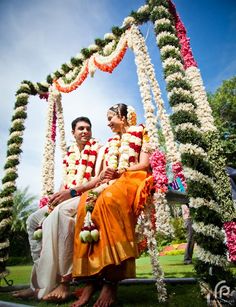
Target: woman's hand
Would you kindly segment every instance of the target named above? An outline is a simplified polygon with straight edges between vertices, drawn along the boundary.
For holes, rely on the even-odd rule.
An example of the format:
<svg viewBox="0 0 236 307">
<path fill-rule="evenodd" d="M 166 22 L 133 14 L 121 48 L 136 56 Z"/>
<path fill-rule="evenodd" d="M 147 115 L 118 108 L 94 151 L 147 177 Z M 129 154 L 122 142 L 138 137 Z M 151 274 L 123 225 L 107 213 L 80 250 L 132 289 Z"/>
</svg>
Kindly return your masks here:
<svg viewBox="0 0 236 307">
<path fill-rule="evenodd" d="M 115 173 L 116 175 L 116 170 L 108 167 L 106 169 L 101 172 L 99 176 L 100 182 L 101 183 L 105 183 L 117 177 L 114 176 L 116 176 Z"/>
</svg>

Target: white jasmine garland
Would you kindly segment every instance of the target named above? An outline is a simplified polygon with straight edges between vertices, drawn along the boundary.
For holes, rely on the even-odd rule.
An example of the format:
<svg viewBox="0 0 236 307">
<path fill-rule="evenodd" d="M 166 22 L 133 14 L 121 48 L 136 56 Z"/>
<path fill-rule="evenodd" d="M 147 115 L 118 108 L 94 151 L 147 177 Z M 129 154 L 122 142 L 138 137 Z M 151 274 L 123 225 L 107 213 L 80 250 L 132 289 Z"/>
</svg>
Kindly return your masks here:
<svg viewBox="0 0 236 307">
<path fill-rule="evenodd" d="M 170 20 L 166 18 L 160 18 L 162 19 L 158 19 L 154 22 L 154 26 L 156 29 L 157 25 L 167 24 L 171 24 Z"/>
<path fill-rule="evenodd" d="M 75 58 L 79 60 L 84 60 L 85 59 L 83 54 L 81 53 L 77 53 L 79 54 L 76 54 Z"/>
<path fill-rule="evenodd" d="M 16 97 L 19 98 L 28 99 L 29 95 L 30 94 L 24 93 L 19 93 L 19 95 L 18 93 Z M 20 106 L 22 107 L 19 107 L 16 109 L 21 108 L 25 108 L 25 106 Z M 25 88 L 29 89 L 28 84 Z M 24 88 L 24 86 L 21 86 L 20 89 Z M 26 85 L 25 83 L 24 85 Z"/>
<path fill-rule="evenodd" d="M 117 41 L 113 40 L 112 41 L 108 43 L 108 44 L 104 46 L 103 51 L 104 55 L 107 56 L 111 54 L 113 50 L 114 46 L 115 48 L 116 42 Z"/>
<path fill-rule="evenodd" d="M 111 40 L 115 40 L 116 38 L 116 36 L 112 33 L 106 33 L 104 36 L 104 40 L 108 39 Z"/>
<path fill-rule="evenodd" d="M 133 17 L 129 16 L 127 17 L 123 20 L 122 27 L 124 27 L 130 24 L 131 24 L 135 23 L 135 19 Z"/>
<path fill-rule="evenodd" d="M 209 201 L 206 199 L 198 197 L 196 198 L 190 197 L 189 206 L 197 209 L 203 206 L 205 206 L 212 210 L 216 211 L 216 212 L 220 213 L 220 209 L 218 205 L 215 201 L 211 200 Z"/>
<path fill-rule="evenodd" d="M 112 62 L 120 53 L 123 48 L 124 48 L 127 43 L 127 39 L 125 34 L 123 34 L 120 38 L 120 39 L 117 45 L 115 50 L 109 55 L 108 56 L 104 56 L 100 54 L 96 53 L 94 56 L 94 59 L 100 64 L 108 64 Z"/>
<path fill-rule="evenodd" d="M 61 76 L 58 80 L 57 78 L 57 81 L 58 85 L 61 87 L 66 87 L 64 88 L 68 87 L 73 84 L 76 84 L 77 81 L 80 80 L 80 79 L 87 67 L 88 61 L 86 61 L 88 60 L 84 61 L 79 72 L 73 81 L 72 79 L 70 83 L 68 83 L 71 80 L 67 80 L 67 83 L 65 82 Z M 57 87 L 57 84 L 56 85 Z"/>
<path fill-rule="evenodd" d="M 222 242 L 225 238 L 225 235 L 223 231 L 218 227 L 212 224 L 205 225 L 203 222 L 194 222 L 192 225 L 193 229 L 198 233 L 201 233 L 206 236 L 210 236 L 214 239 L 216 238 L 222 240 Z"/>
<path fill-rule="evenodd" d="M 13 181 L 9 181 L 7 182 L 6 182 L 2 184 L 2 188 L 3 190 L 9 188 L 10 187 L 14 187 L 15 186 L 15 182 Z"/>
<path fill-rule="evenodd" d="M 180 144 L 179 146 L 179 150 L 181 154 L 183 153 L 187 153 L 193 155 L 200 156 L 200 157 L 205 159 L 206 161 L 207 159 L 207 153 L 200 147 L 199 147 L 195 144 Z"/>
<path fill-rule="evenodd" d="M 145 206 L 144 211 L 143 218 L 142 222 L 144 223 L 143 233 L 147 240 L 148 251 L 151 259 L 153 274 L 156 280 L 157 293 L 159 302 L 163 302 L 165 301 L 167 297 L 167 293 L 163 278 L 164 278 L 164 274 L 162 270 L 161 266 L 159 262 L 159 256 L 157 246 L 157 242 L 155 238 L 155 234 L 153 229 L 151 227 L 150 219 L 152 206 Z"/>
<path fill-rule="evenodd" d="M 169 37 L 176 39 L 176 36 L 175 35 L 171 33 L 166 31 L 162 31 L 158 36 L 157 40 L 158 44 L 162 38 Z"/>
<path fill-rule="evenodd" d="M 65 137 L 64 119 L 63 115 L 63 111 L 61 99 L 62 97 L 60 93 L 58 91 L 56 105 L 57 123 L 58 128 L 59 132 L 60 140 L 60 144 L 62 156 L 63 157 L 65 156 L 67 149 Z M 56 91 L 55 88 L 54 90 Z"/>
<path fill-rule="evenodd" d="M 184 70 L 183 63 L 182 65 L 181 61 L 174 58 L 168 58 L 164 60 L 163 63 L 163 67 L 164 69 L 168 66 L 171 65 L 180 66 L 178 67 L 182 70 Z"/>
<path fill-rule="evenodd" d="M 8 260 L 9 256 L 7 254 L 5 257 L 1 257 L 0 260 L 0 262 L 6 262 L 4 261 Z M 9 223 L 10 222 L 6 223 L 9 224 Z M 0 227 L 2 227 L 1 224 Z"/>
<path fill-rule="evenodd" d="M 136 28 L 132 25 L 130 32 L 128 35 L 128 40 L 132 40 L 130 44 L 134 47 L 133 48 L 135 56 L 135 62 L 137 67 L 137 71 L 138 77 L 139 83 L 138 81 L 139 86 L 145 113 L 144 114 L 146 121 L 146 127 L 150 140 L 151 149 L 155 150 L 158 146 L 159 143 L 158 138 L 157 129 L 153 129 L 150 127 L 156 127 L 156 118 L 154 115 L 154 111 L 155 109 L 152 103 L 152 97 L 150 91 L 150 87 L 149 82 L 147 76 L 145 72 L 145 66 L 146 64 L 142 56 L 143 53 L 140 49 L 141 45 L 140 44 L 139 38 L 135 32 Z"/>
<path fill-rule="evenodd" d="M 21 84 L 19 89 L 22 90 L 29 90 L 30 92 L 30 88 L 28 84 L 24 83 Z M 23 95 L 22 98 L 25 98 Z M 19 93 L 18 97 L 20 95 Z M 23 92 L 22 94 L 24 95 Z"/>
<path fill-rule="evenodd" d="M 15 155 L 11 155 L 6 158 L 6 162 L 8 162 L 10 160 L 18 160 L 20 154 L 13 154 Z"/>
<path fill-rule="evenodd" d="M 181 88 L 176 88 L 174 87 L 168 94 L 168 99 L 170 99 L 173 94 L 179 94 L 187 96 L 190 96 L 191 98 L 191 92 L 189 90 L 185 90 Z"/>
<path fill-rule="evenodd" d="M 153 198 L 153 203 L 155 208 L 155 212 L 156 228 L 157 233 L 161 233 L 165 236 L 173 236 L 173 228 L 170 222 L 171 217 L 170 213 L 170 209 L 165 196 L 165 193 L 158 191 L 154 193 Z"/>
<path fill-rule="evenodd" d="M 197 256 L 201 261 L 210 263 L 210 264 L 219 266 L 224 267 L 226 267 L 228 264 L 228 262 L 224 256 L 216 255 L 214 255 L 210 252 L 205 250 L 199 246 L 198 245 L 196 249 L 197 255 Z"/>
<path fill-rule="evenodd" d="M 198 182 L 210 184 L 212 187 L 214 184 L 212 178 L 208 177 L 208 176 L 201 173 L 196 170 L 194 170 L 188 167 L 184 166 L 184 173 L 186 177 L 187 178 L 194 181 L 198 181 Z"/>
<path fill-rule="evenodd" d="M 161 93 L 160 88 L 156 79 L 155 74 L 154 68 L 151 62 L 151 60 L 143 37 L 139 31 L 137 26 L 133 25 L 131 29 L 131 32 L 133 43 L 138 44 L 139 49 L 142 51 L 142 57 L 145 64 L 146 70 L 149 80 L 153 94 L 159 113 L 158 113 L 160 120 L 164 137 L 165 137 L 165 141 L 167 149 L 167 158 L 169 162 L 174 163 L 180 160 L 180 156 L 177 149 L 174 139 L 174 137 L 170 123 L 164 107 L 164 103 L 161 97 Z M 150 123 L 151 127 L 150 129 L 157 129 L 155 124 Z"/>
<path fill-rule="evenodd" d="M 10 139 L 16 137 L 16 136 L 19 137 L 23 136 L 24 131 L 13 131 L 10 135 L 9 137 Z"/>
<path fill-rule="evenodd" d="M 14 198 L 12 194 L 11 196 L 7 196 L 0 198 L 0 204 L 4 203 L 5 202 L 12 201 Z M 11 208 L 6 208 L 2 207 L 4 208 L 0 208 L 0 210 L 4 210 L 2 211 L 6 210 L 7 211 L 9 209 L 13 209 Z"/>
<path fill-rule="evenodd" d="M 97 68 L 95 64 L 94 63 L 94 59 L 96 56 L 96 54 L 94 54 L 89 58 L 88 65 L 89 73 L 91 77 L 93 77 Z"/>
<path fill-rule="evenodd" d="M 212 115 L 212 111 L 208 102 L 206 93 L 202 80 L 199 69 L 193 66 L 186 69 L 186 75 L 190 84 L 191 84 L 192 90 L 192 94 L 197 105 L 196 112 L 198 118 L 201 123 L 201 127 L 204 133 L 205 132 L 212 131 L 216 131 L 217 129 L 215 125 L 214 124 L 214 119 Z"/>
<path fill-rule="evenodd" d="M 88 49 L 92 51 L 98 51 L 99 50 L 99 46 L 95 44 L 92 44 L 88 46 Z"/>
<path fill-rule="evenodd" d="M 9 240 L 4 241 L 6 242 L 0 243 L 0 249 L 3 249 L 9 247 L 10 243 Z"/>
<path fill-rule="evenodd" d="M 184 111 L 193 112 L 195 109 L 194 105 L 190 103 L 180 103 L 177 105 L 172 107 L 173 112 L 175 113 L 180 111 Z"/>
<path fill-rule="evenodd" d="M 164 55 L 165 53 L 173 50 L 174 51 L 178 54 L 180 54 L 180 52 L 179 48 L 176 47 L 172 45 L 167 45 L 163 46 L 161 49 L 160 47 L 160 51 L 161 55 Z M 168 58 L 170 62 L 170 60 L 173 60 L 173 58 Z"/>
<path fill-rule="evenodd" d="M 137 11 L 137 13 L 142 13 L 140 14 L 145 13 L 149 11 L 149 5 L 146 4 L 146 5 L 141 6 Z"/>
<path fill-rule="evenodd" d="M 191 123 L 181 123 L 183 124 L 176 125 L 174 129 L 175 129 L 176 133 L 177 132 L 180 130 L 192 130 L 200 134 L 201 134 L 201 129 L 195 125 Z"/>
<path fill-rule="evenodd" d="M 168 14 L 169 12 L 169 11 L 165 6 L 159 5 L 157 6 L 155 6 L 153 10 L 155 12 L 164 12 Z"/>
<path fill-rule="evenodd" d="M 16 118 L 18 119 L 14 119 L 12 122 L 12 127 L 15 128 L 13 127 L 17 124 L 23 124 L 24 123 L 24 119 L 22 118 Z"/>
<path fill-rule="evenodd" d="M 54 164 L 55 146 L 55 142 L 51 139 L 53 119 L 54 107 L 57 103 L 57 99 L 60 99 L 60 95 L 58 91 L 53 87 L 55 86 L 51 86 L 49 89 L 48 107 L 48 111 L 47 120 L 48 118 L 46 133 L 46 138 L 43 157 L 42 179 L 42 195 L 48 195 L 48 193 L 53 193 L 54 189 Z"/>
</svg>

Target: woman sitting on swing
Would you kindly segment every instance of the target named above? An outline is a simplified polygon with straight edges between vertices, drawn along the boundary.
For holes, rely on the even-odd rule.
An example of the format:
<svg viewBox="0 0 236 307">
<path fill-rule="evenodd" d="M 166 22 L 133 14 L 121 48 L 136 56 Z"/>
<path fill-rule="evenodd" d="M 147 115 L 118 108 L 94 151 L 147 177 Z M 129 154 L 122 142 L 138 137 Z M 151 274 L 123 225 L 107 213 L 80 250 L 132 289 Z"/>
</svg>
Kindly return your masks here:
<svg viewBox="0 0 236 307">
<path fill-rule="evenodd" d="M 138 256 L 138 251 L 135 236 L 135 227 L 138 216 L 144 205 L 152 187 L 153 179 L 148 173 L 149 167 L 149 163 L 150 147 L 148 143 L 148 137 L 143 126 L 135 126 L 136 122 L 136 115 L 134 109 L 124 104 L 116 104 L 109 109 L 107 115 L 108 125 L 116 135 L 108 140 L 104 153 L 103 168 L 109 168 L 112 173 L 113 180 L 107 182 L 102 178 L 99 179 L 104 183 L 99 187 L 99 193 L 94 193 L 97 189 L 85 193 L 81 196 L 80 203 L 78 207 L 74 246 L 73 275 L 76 279 L 89 279 L 79 299 L 71 306 L 76 307 L 85 305 L 89 300 L 99 284 L 103 286 L 99 297 L 94 306 L 96 307 L 109 306 L 116 300 L 117 282 L 123 279 L 135 277 L 135 260 Z"/>
</svg>

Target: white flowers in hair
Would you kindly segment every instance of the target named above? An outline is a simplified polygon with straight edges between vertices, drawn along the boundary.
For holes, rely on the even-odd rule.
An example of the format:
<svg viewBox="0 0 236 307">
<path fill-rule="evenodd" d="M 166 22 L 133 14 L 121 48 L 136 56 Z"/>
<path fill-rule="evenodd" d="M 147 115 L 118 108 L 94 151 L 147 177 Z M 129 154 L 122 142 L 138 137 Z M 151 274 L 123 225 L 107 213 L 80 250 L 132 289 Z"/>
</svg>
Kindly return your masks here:
<svg viewBox="0 0 236 307">
<path fill-rule="evenodd" d="M 135 110 L 132 106 L 128 106 L 127 109 L 127 121 L 130 127 L 131 126 L 135 126 L 137 123 L 137 116 Z"/>
</svg>

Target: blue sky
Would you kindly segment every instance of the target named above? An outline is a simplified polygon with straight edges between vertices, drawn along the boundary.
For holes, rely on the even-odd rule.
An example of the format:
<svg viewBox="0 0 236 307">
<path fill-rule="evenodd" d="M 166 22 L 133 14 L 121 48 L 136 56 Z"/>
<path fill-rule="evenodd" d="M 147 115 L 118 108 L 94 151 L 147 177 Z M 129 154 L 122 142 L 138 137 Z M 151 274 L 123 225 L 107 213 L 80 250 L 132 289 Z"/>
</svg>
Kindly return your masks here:
<svg viewBox="0 0 236 307">
<path fill-rule="evenodd" d="M 57 69 L 83 48 L 93 43 L 95 38 L 103 38 L 104 34 L 110 32 L 112 25 L 120 26 L 124 18 L 133 10 L 137 10 L 145 1 L 138 0 L 134 1 L 98 0 L 89 1 L 83 0 L 0 0 L 0 65 L 1 69 L 0 82 L 0 175 L 3 175 L 2 169 L 5 162 L 6 146 L 12 113 L 15 101 L 15 92 L 22 80 L 30 80 L 35 83 L 45 80 L 46 76 Z M 230 78 L 236 74 L 236 0 L 194 0 L 190 1 L 175 0 L 176 7 L 187 29 L 191 42 L 192 50 L 201 72 L 206 90 L 213 92 L 221 85 L 222 81 Z M 63 95 L 63 103 L 67 133 L 66 137 L 68 145 L 72 139 L 70 135 L 70 123 L 76 117 L 82 115 L 89 116 L 93 123 L 93 135 L 103 141 L 111 134 L 106 125 L 106 110 L 113 104 L 121 101 L 132 105 L 137 109 L 140 121 L 143 121 L 141 103 L 133 54 L 129 50 L 123 61 L 112 75 L 97 71 L 94 78 L 88 78 L 82 86 L 71 94 Z M 31 194 L 40 195 L 40 178 L 46 119 L 47 103 L 33 96 L 28 106 L 28 117 L 26 121 L 26 130 L 24 135 L 23 152 L 19 169 L 18 187 L 24 187 L 28 186 Z M 152 24 L 147 24 L 141 28 L 146 40 L 156 71 L 157 77 L 162 89 L 164 100 L 166 98 L 158 49 L 155 42 Z M 60 154 L 57 150 L 56 166 L 57 166 L 55 189 L 58 188 L 61 176 L 60 167 Z"/>
</svg>

